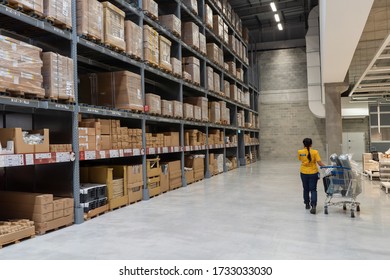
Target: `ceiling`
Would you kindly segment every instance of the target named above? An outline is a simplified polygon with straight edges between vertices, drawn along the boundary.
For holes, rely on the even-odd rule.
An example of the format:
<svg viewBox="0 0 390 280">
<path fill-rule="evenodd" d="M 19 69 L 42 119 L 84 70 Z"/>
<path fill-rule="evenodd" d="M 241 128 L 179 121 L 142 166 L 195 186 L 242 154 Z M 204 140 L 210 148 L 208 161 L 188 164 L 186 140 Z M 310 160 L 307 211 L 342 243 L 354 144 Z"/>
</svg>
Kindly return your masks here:
<svg viewBox="0 0 390 280">
<path fill-rule="evenodd" d="M 234 10 L 242 20 L 243 26 L 249 29 L 251 43 L 261 43 L 299 39 L 304 39 L 307 31 L 307 20 L 310 10 L 318 4 L 318 0 L 228 0 Z M 270 2 L 275 2 L 279 16 L 283 25 L 284 29 L 279 32 L 274 16 L 275 12 L 273 12 L 270 6 Z"/>
</svg>

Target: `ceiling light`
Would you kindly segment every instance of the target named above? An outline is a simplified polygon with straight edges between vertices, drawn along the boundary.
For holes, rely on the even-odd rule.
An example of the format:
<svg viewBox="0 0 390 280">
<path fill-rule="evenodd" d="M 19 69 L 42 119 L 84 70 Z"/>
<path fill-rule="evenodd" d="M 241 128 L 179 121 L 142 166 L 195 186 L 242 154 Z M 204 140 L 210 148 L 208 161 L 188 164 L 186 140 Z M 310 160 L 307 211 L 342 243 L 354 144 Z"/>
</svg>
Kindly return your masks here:
<svg viewBox="0 0 390 280">
<path fill-rule="evenodd" d="M 270 5 L 273 12 L 276 12 L 277 10 L 276 6 L 274 2 L 271 2 Z"/>
<path fill-rule="evenodd" d="M 280 18 L 278 14 L 276 14 L 274 15 L 276 22 L 280 22 Z"/>
<path fill-rule="evenodd" d="M 283 27 L 281 23 L 280 24 L 279 22 L 277 26 L 280 31 L 283 30 Z"/>
</svg>

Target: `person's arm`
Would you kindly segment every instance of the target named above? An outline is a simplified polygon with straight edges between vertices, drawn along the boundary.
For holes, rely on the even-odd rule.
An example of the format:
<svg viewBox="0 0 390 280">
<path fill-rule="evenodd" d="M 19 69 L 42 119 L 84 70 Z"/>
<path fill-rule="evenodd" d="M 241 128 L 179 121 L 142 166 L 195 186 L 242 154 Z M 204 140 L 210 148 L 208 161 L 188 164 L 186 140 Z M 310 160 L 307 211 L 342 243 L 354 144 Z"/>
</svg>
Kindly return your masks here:
<svg viewBox="0 0 390 280">
<path fill-rule="evenodd" d="M 321 161 L 317 161 L 317 164 L 320 166 L 327 166 Z"/>
</svg>

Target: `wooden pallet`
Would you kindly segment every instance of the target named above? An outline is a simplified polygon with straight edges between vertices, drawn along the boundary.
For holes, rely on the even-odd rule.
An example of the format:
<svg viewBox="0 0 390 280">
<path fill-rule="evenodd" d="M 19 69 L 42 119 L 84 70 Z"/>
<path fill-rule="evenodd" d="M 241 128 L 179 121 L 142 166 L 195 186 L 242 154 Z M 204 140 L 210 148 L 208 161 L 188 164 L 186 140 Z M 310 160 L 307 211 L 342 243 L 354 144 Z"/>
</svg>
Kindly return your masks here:
<svg viewBox="0 0 390 280">
<path fill-rule="evenodd" d="M 172 75 L 177 78 L 182 78 L 182 75 L 181 75 L 177 73 L 172 72 Z"/>
<path fill-rule="evenodd" d="M 167 69 L 163 67 L 159 66 L 158 69 L 161 69 L 159 70 L 165 73 L 173 75 L 173 71 L 171 69 Z"/>
<path fill-rule="evenodd" d="M 144 14 L 146 15 L 155 21 L 158 21 L 158 17 L 153 14 L 150 12 L 146 10 L 144 10 Z"/>
<path fill-rule="evenodd" d="M 2 1 L 8 6 L 18 11 L 24 12 L 23 13 L 31 16 L 32 17 L 40 19 L 43 19 L 44 17 L 43 13 L 41 11 L 37 11 L 37 10 L 17 1 L 13 0 L 5 0 L 7 1 Z"/>
<path fill-rule="evenodd" d="M 126 55 L 124 54 L 126 54 L 124 49 L 121 48 L 108 42 L 102 42 L 102 45 L 109 49 L 118 53 Z"/>
<path fill-rule="evenodd" d="M 96 36 L 86 33 L 88 34 L 81 34 L 81 37 L 85 39 L 93 42 L 97 44 L 101 44 L 102 43 L 102 39 L 101 38 L 97 38 Z"/>
<path fill-rule="evenodd" d="M 142 58 L 139 56 L 135 54 L 130 53 L 126 53 L 124 54 L 134 60 L 138 61 L 142 61 Z"/>
<path fill-rule="evenodd" d="M 52 25 L 61 29 L 70 31 L 72 30 L 72 26 L 70 24 L 62 22 L 55 18 L 50 16 L 45 17 L 46 21 Z"/>
<path fill-rule="evenodd" d="M 0 249 L 8 245 L 20 243 L 21 241 L 36 237 L 35 236 L 35 228 L 34 226 L 30 226 L 30 227 L 23 229 L 19 231 L 0 235 Z"/>
<path fill-rule="evenodd" d="M 148 60 L 144 60 L 145 63 L 151 67 L 156 68 L 158 69 L 159 67 L 159 65 L 153 62 Z"/>
<path fill-rule="evenodd" d="M 70 215 L 68 216 L 62 217 L 57 219 L 46 222 L 40 223 L 35 223 L 35 230 L 36 234 L 40 235 L 44 234 L 61 229 L 69 226 L 73 224 L 74 222 L 74 215 Z"/>
<path fill-rule="evenodd" d="M 40 100 L 44 99 L 44 95 L 40 94 L 42 93 L 26 92 L 27 91 L 9 89 L 9 88 L 0 87 L 0 95 L 2 95 L 12 97 L 23 97 L 27 99 L 36 99 Z"/>
<path fill-rule="evenodd" d="M 176 37 L 180 39 L 181 39 L 181 34 L 179 34 L 179 33 L 175 31 L 171 31 L 172 34 Z"/>
<path fill-rule="evenodd" d="M 107 204 L 89 211 L 86 213 L 84 213 L 84 220 L 89 220 L 93 218 L 97 217 L 108 212 L 109 210 L 109 205 Z"/>
</svg>

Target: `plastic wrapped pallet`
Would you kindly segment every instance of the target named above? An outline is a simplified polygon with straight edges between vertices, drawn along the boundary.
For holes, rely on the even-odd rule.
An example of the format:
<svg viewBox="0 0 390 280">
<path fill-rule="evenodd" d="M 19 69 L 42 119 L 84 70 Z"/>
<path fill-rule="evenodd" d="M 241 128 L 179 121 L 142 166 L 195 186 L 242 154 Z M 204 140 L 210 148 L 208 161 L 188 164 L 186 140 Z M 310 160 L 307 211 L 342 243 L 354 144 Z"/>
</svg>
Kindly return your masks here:
<svg viewBox="0 0 390 280">
<path fill-rule="evenodd" d="M 224 25 L 223 18 L 219 15 L 213 15 L 213 30 L 216 35 L 222 39 L 224 38 Z"/>
<path fill-rule="evenodd" d="M 182 39 L 185 43 L 194 48 L 199 49 L 199 28 L 197 24 L 193 22 L 185 22 L 183 23 L 182 24 Z"/>
<path fill-rule="evenodd" d="M 49 98 L 67 100 L 74 100 L 74 67 L 72 59 L 52 52 L 46 52 L 42 54 L 43 66 L 42 70 L 43 78 L 43 83 L 45 90 L 45 96 Z"/>
<path fill-rule="evenodd" d="M 234 76 L 236 76 L 236 63 L 233 61 L 229 61 L 227 62 L 229 66 L 229 73 Z"/>
<path fill-rule="evenodd" d="M 173 102 L 171 101 L 165 100 L 161 100 L 161 107 L 162 115 L 165 116 L 173 117 Z"/>
<path fill-rule="evenodd" d="M 144 25 L 143 34 L 144 32 L 144 60 L 157 66 L 159 65 L 159 35 L 157 31 L 151 27 L 147 25 Z"/>
<path fill-rule="evenodd" d="M 224 93 L 225 97 L 230 98 L 230 85 L 229 81 L 225 80 L 224 81 Z"/>
<path fill-rule="evenodd" d="M 149 15 L 153 18 L 156 19 L 158 18 L 158 5 L 155 1 L 151 0 L 143 0 L 142 3 L 142 9 Z"/>
<path fill-rule="evenodd" d="M 205 4 L 205 20 L 206 26 L 210 28 L 212 31 L 213 27 L 213 12 L 211 8 L 208 4 Z"/>
<path fill-rule="evenodd" d="M 154 114 L 161 115 L 161 97 L 155 94 L 150 93 L 146 93 L 148 94 L 145 94 L 145 105 L 147 105 L 149 109 L 149 111 L 147 112 Z"/>
<path fill-rule="evenodd" d="M 221 83 L 220 79 L 220 75 L 218 73 L 214 72 L 213 74 L 214 76 L 213 81 L 214 79 L 214 91 L 218 93 L 222 92 L 221 91 L 221 87 L 220 83 Z"/>
<path fill-rule="evenodd" d="M 218 64 L 220 64 L 219 57 L 219 47 L 214 43 L 207 43 L 206 46 L 207 57 L 212 61 Z"/>
<path fill-rule="evenodd" d="M 209 102 L 209 118 L 210 122 L 219 124 L 220 122 L 221 124 L 221 116 L 220 103 L 218 102 Z"/>
<path fill-rule="evenodd" d="M 201 118 L 199 118 L 199 120 L 206 121 L 208 121 L 208 98 L 206 97 L 188 97 L 184 99 L 184 102 L 187 103 L 198 106 L 201 108 Z M 195 117 L 194 115 L 195 119 L 198 119 Z M 195 110 L 194 113 L 195 115 Z"/>
<path fill-rule="evenodd" d="M 179 101 L 173 101 L 173 116 L 176 118 L 183 118 L 183 104 Z"/>
<path fill-rule="evenodd" d="M 214 91 L 214 72 L 212 67 L 208 66 L 207 67 L 207 89 L 210 91 Z"/>
<path fill-rule="evenodd" d="M 198 58 L 194 57 L 184 57 L 183 60 L 183 65 L 184 71 L 188 72 L 191 76 L 194 83 L 200 84 L 200 61 Z"/>
<path fill-rule="evenodd" d="M 77 30 L 78 34 L 82 34 L 95 40 L 100 41 L 103 39 L 103 5 L 99 1 L 95 0 L 77 0 Z"/>
<path fill-rule="evenodd" d="M 142 58 L 142 34 L 142 27 L 139 26 L 135 23 L 129 20 L 125 20 L 125 35 L 126 49 L 126 53 L 127 53 L 138 58 Z"/>
<path fill-rule="evenodd" d="M 224 101 L 219 101 L 220 105 L 220 119 L 222 123 L 226 124 L 227 122 L 228 115 L 227 117 L 226 112 L 226 102 Z"/>
<path fill-rule="evenodd" d="M 182 2 L 193 12 L 197 15 L 198 15 L 198 9 L 197 0 L 183 0 Z"/>
<path fill-rule="evenodd" d="M 168 14 L 170 15 L 161 15 L 159 16 L 159 20 L 160 24 L 166 27 L 174 34 L 179 37 L 181 37 L 181 20 L 173 14 Z"/>
<path fill-rule="evenodd" d="M 104 20 L 103 21 L 104 29 L 103 27 L 104 37 L 104 43 L 118 49 L 122 51 L 126 51 L 126 46 L 124 33 L 125 23 L 124 25 L 125 17 L 125 12 L 118 8 L 114 5 L 109 2 L 102 2 L 103 6 L 103 16 Z"/>
<path fill-rule="evenodd" d="M 236 85 L 234 84 L 230 84 L 230 99 L 237 101 L 238 101 L 238 89 Z"/>
<path fill-rule="evenodd" d="M 183 113 L 184 119 L 194 119 L 194 109 L 192 104 L 184 103 L 183 104 Z"/>
<path fill-rule="evenodd" d="M 230 43 L 229 42 L 229 30 L 228 26 L 224 21 L 223 25 L 224 29 L 223 30 L 223 39 L 226 44 Z"/>
<path fill-rule="evenodd" d="M 207 53 L 206 40 L 206 36 L 201 33 L 199 33 L 199 49 L 200 53 L 205 54 Z"/>
<path fill-rule="evenodd" d="M 43 78 L 41 73 L 43 64 L 41 58 L 42 49 L 8 37 L 0 35 L 0 89 L 5 90 L 14 91 L 31 94 L 42 97 L 45 95 L 44 90 L 42 87 Z"/>
<path fill-rule="evenodd" d="M 71 28 L 72 26 L 72 1 L 70 0 L 44 0 L 44 14 L 47 19 L 51 20 L 56 24 L 62 24 L 66 26 L 67 28 Z"/>
<path fill-rule="evenodd" d="M 193 107 L 194 119 L 200 121 L 202 120 L 202 108 L 199 106 L 194 105 Z"/>
<path fill-rule="evenodd" d="M 160 35 L 159 36 L 159 66 L 164 69 L 170 72 L 172 72 L 172 67 L 170 58 L 171 52 L 171 45 L 172 45 L 171 41 L 164 37 Z"/>
<path fill-rule="evenodd" d="M 10 4 L 10 6 L 16 5 L 18 6 L 22 6 L 24 10 L 28 10 L 27 11 L 31 10 L 35 12 L 39 15 L 43 14 L 43 0 L 8 0 L 8 4 Z"/>
<path fill-rule="evenodd" d="M 181 60 L 178 59 L 174 57 L 171 57 L 171 62 L 173 74 L 181 77 L 182 75 L 182 64 Z"/>
</svg>

